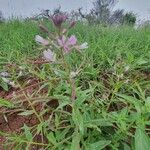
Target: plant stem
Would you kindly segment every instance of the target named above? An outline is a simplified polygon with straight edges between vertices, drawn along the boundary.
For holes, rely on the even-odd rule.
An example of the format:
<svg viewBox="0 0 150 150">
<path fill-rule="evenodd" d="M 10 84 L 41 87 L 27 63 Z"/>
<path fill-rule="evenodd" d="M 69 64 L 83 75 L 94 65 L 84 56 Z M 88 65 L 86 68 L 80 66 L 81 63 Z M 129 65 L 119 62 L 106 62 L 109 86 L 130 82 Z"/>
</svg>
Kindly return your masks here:
<svg viewBox="0 0 150 150">
<path fill-rule="evenodd" d="M 76 94 L 75 81 L 74 79 L 70 79 L 71 81 L 72 90 L 71 99 L 74 101 L 76 98 Z"/>
<path fill-rule="evenodd" d="M 23 90 L 23 94 L 31 107 L 34 112 L 34 113 L 37 117 L 37 118 L 40 122 L 41 124 L 42 122 L 42 120 L 36 111 L 33 105 L 29 99 L 26 95 L 24 91 Z M 21 87 L 21 89 L 22 89 L 22 88 Z"/>
</svg>

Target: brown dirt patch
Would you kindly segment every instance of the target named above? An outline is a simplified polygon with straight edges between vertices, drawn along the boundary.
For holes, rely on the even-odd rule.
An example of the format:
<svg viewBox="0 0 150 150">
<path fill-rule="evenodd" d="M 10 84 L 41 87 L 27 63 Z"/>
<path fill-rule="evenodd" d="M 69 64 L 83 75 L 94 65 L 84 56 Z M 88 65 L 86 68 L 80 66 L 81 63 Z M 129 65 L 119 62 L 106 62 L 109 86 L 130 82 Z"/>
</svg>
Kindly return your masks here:
<svg viewBox="0 0 150 150">
<path fill-rule="evenodd" d="M 34 126 L 35 125 L 39 122 L 36 116 L 36 115 L 33 114 L 29 116 L 22 116 L 18 115 L 19 111 L 18 112 L 13 109 L 9 109 L 4 107 L 0 107 L 0 130 L 1 132 L 10 133 L 14 133 L 18 134 L 22 132 L 22 128 L 24 124 L 25 124 L 30 127 Z M 28 79 L 29 83 L 29 84 L 24 87 L 23 89 L 17 88 L 9 88 L 11 89 L 7 92 L 2 89 L 0 89 L 0 97 L 12 102 L 13 100 L 14 102 L 14 95 L 18 97 L 19 99 L 23 101 L 22 106 L 26 109 L 29 110 L 31 110 L 31 108 L 27 101 L 24 101 L 26 99 L 25 95 L 29 95 L 36 91 L 38 91 L 40 86 L 42 82 L 35 79 Z M 0 150 L 3 150 L 3 146 L 1 146 L 5 143 L 6 139 L 4 136 L 0 136 Z M 37 112 L 40 112 L 43 107 L 42 106 L 39 102 L 38 104 L 35 104 L 34 107 Z M 41 90 L 41 94 L 44 94 L 48 91 L 45 89 L 43 90 Z"/>
</svg>

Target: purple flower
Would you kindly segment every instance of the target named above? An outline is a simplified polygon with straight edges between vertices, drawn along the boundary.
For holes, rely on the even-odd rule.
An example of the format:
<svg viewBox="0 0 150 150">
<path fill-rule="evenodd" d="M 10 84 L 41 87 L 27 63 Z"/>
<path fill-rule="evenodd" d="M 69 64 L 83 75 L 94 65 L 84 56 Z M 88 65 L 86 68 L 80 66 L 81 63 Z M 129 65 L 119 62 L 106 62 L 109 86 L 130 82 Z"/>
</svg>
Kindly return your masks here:
<svg viewBox="0 0 150 150">
<path fill-rule="evenodd" d="M 43 53 L 44 57 L 47 61 L 54 62 L 56 61 L 56 54 L 49 49 L 47 51 L 46 49 Z"/>
<path fill-rule="evenodd" d="M 63 22 L 64 24 L 65 20 L 66 22 L 67 16 L 63 14 L 56 14 L 51 17 L 51 18 L 53 22 L 56 27 L 60 28 Z"/>
<path fill-rule="evenodd" d="M 44 46 L 45 46 L 49 45 L 49 41 L 38 35 L 36 35 L 35 40 L 36 42 Z"/>
<path fill-rule="evenodd" d="M 64 49 L 64 53 L 69 53 L 74 46 L 75 46 L 77 42 L 77 38 L 73 35 L 69 38 L 67 40 L 65 36 L 62 36 L 62 37 L 58 39 L 58 42 L 59 46 L 63 48 Z"/>
</svg>

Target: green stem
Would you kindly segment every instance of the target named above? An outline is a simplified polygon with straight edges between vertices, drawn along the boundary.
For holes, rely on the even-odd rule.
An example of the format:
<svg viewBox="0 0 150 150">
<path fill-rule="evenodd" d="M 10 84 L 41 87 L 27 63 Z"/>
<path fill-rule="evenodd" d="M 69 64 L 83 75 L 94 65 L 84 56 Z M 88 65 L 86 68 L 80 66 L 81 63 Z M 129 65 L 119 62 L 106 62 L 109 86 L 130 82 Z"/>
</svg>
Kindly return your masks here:
<svg viewBox="0 0 150 150">
<path fill-rule="evenodd" d="M 42 120 L 36 111 L 33 105 L 29 99 L 26 95 L 24 91 L 23 93 L 25 97 L 32 109 L 37 118 L 40 122 L 41 124 L 42 122 Z M 21 89 L 22 89 L 22 88 L 21 87 Z"/>
</svg>

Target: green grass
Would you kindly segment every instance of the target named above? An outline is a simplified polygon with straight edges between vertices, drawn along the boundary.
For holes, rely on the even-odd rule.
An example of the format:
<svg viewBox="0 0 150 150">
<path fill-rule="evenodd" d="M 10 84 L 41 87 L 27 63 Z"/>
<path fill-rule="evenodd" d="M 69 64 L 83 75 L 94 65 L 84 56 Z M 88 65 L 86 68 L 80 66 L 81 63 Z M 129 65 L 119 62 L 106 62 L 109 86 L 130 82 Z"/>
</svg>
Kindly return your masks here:
<svg viewBox="0 0 150 150">
<path fill-rule="evenodd" d="M 0 61 L 1 63 L 6 62 L 12 62 L 12 61 L 16 62 L 19 60 L 20 62 L 20 58 L 24 55 L 28 56 L 29 55 L 33 55 L 37 52 L 34 51 L 36 47 L 36 43 L 34 41 L 34 37 L 39 31 L 38 32 L 38 27 L 34 24 L 36 23 L 28 22 L 21 22 L 17 20 L 13 20 L 15 21 L 10 21 L 7 23 L 0 24 L 0 55 L 1 53 Z M 3 56 L 5 57 L 2 57 Z"/>
<path fill-rule="evenodd" d="M 0 25 L 0 68 L 2 72 L 5 69 L 4 65 L 8 63 L 12 63 L 25 68 L 23 71 L 25 77 L 30 78 L 34 77 L 40 81 L 42 81 L 39 90 L 27 95 L 24 93 L 26 102 L 30 105 L 26 109 L 22 104 L 22 99 L 14 96 L 12 100 L 13 105 L 5 102 L 3 106 L 7 107 L 7 105 L 12 106 L 14 110 L 20 108 L 23 115 L 32 115 L 39 120 L 38 124 L 30 127 L 25 124 L 22 128 L 22 133 L 18 134 L 0 133 L 4 136 L 8 137 L 5 146 L 10 145 L 14 145 L 14 150 L 25 149 L 32 149 L 33 146 L 38 146 L 39 149 L 77 150 L 81 149 L 86 150 L 98 150 L 102 149 L 115 150 L 140 150 L 141 146 L 144 150 L 148 150 L 150 146 L 149 130 L 150 124 L 150 71 L 150 28 L 135 29 L 130 27 L 109 27 L 105 28 L 100 26 L 90 26 L 79 24 L 68 34 L 75 34 L 78 38 L 80 42 L 88 42 L 89 48 L 85 50 L 80 54 L 73 52 L 66 59 L 73 70 L 77 70 L 82 63 L 80 74 L 76 77 L 76 100 L 72 102 L 70 97 L 71 91 L 70 85 L 64 80 L 60 79 L 65 75 L 61 71 L 56 79 L 52 71 L 55 66 L 48 64 L 42 64 L 39 69 L 25 60 L 28 58 L 35 58 L 39 56 L 41 50 L 34 40 L 35 35 L 40 34 L 36 23 L 30 22 L 11 21 Z M 12 73 L 12 78 L 17 84 L 20 79 L 16 72 L 17 68 L 7 70 Z M 43 108 L 41 112 L 37 112 L 34 108 L 35 104 L 40 104 Z M 58 106 L 54 107 L 50 105 L 53 100 L 58 101 Z M 44 120 L 43 115 L 48 112 L 48 119 Z M 43 89 L 47 89 L 46 94 L 41 94 Z M 2 113 L 5 117 L 9 114 L 4 111 Z M 34 137 L 40 136 L 39 141 Z M 27 83 L 23 83 L 22 87 Z"/>
</svg>

